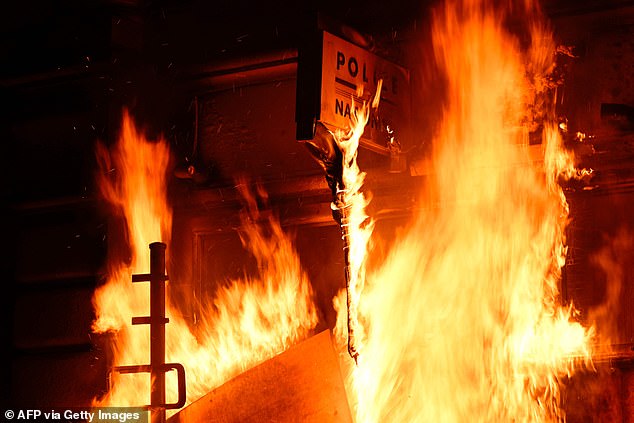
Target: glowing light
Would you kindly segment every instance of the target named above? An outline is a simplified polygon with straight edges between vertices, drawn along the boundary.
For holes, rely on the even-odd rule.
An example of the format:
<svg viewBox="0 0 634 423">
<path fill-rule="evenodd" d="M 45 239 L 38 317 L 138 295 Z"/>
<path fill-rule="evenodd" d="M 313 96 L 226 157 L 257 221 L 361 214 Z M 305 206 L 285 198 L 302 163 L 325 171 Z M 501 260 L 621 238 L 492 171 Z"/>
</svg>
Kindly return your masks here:
<svg viewBox="0 0 634 423">
<path fill-rule="evenodd" d="M 183 363 L 187 376 L 187 401 L 191 402 L 234 376 L 282 351 L 307 336 L 317 323 L 317 314 L 313 304 L 311 287 L 288 237 L 283 232 L 277 220 L 272 217 L 260 219 L 254 195 L 243 186 L 242 192 L 248 207 L 243 215 L 241 233 L 243 245 L 258 261 L 259 274 L 232 281 L 219 288 L 213 301 L 203 310 L 201 321 L 197 323 L 196 336 L 178 311 L 177 305 L 168 302 L 166 314 L 170 321 L 166 326 L 166 361 Z M 93 300 L 97 317 L 93 327 L 95 332 L 113 332 L 114 365 L 149 364 L 149 329 L 145 326 L 131 326 L 131 317 L 148 315 L 149 310 L 148 287 L 131 283 L 131 274 L 149 272 L 149 243 L 157 241 L 169 242 L 172 212 L 166 197 L 166 180 L 170 154 L 166 141 L 150 142 L 136 130 L 130 116 L 125 112 L 120 140 L 110 154 L 103 146 L 98 149 L 103 177 L 98 181 L 104 196 L 126 219 L 131 259 L 131 263 L 111 263 L 109 281 L 95 292 Z M 95 400 L 95 405 L 128 406 L 149 404 L 150 385 L 148 374 L 130 375 L 113 374 L 112 387 L 104 397 Z M 167 387 L 167 402 L 176 402 L 176 378 L 171 382 L 168 372 Z M 117 170 L 117 180 L 111 177 L 111 169 Z"/>
<path fill-rule="evenodd" d="M 531 43 L 527 49 L 503 26 L 507 10 L 495 10 L 484 1 L 448 2 L 433 14 L 433 37 L 436 60 L 448 83 L 444 114 L 434 143 L 432 176 L 420 195 L 418 214 L 378 270 L 368 274 L 358 309 L 363 348 L 357 367 L 343 352 L 341 356 L 346 375 L 348 394 L 358 422 L 501 422 L 542 422 L 563 420 L 560 395 L 564 379 L 589 362 L 592 332 L 575 321 L 575 308 L 560 305 L 559 285 L 566 252 L 564 231 L 569 209 L 558 180 L 583 175 L 574 168 L 572 155 L 564 151 L 549 97 L 553 88 L 547 77 L 554 67 L 555 44 L 529 0 L 517 9 L 526 14 Z M 544 160 L 535 163 L 522 146 L 529 129 L 543 127 Z M 345 304 L 341 295 L 336 298 L 339 343 L 344 346 Z"/>
</svg>

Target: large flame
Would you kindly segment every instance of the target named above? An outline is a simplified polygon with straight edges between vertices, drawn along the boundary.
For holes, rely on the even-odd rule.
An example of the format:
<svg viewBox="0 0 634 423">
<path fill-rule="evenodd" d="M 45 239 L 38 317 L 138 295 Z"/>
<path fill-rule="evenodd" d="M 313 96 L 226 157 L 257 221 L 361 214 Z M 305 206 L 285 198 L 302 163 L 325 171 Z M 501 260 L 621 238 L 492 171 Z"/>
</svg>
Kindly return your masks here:
<svg viewBox="0 0 634 423">
<path fill-rule="evenodd" d="M 225 284 L 218 289 L 213 304 L 206 305 L 195 335 L 174 305 L 168 303 L 166 313 L 170 321 L 166 327 L 166 361 L 183 363 L 187 377 L 187 401 L 191 402 L 232 377 L 287 348 L 307 336 L 318 322 L 310 285 L 290 241 L 274 217 L 260 218 L 254 196 L 246 189 L 242 189 L 248 208 L 243 215 L 241 235 L 244 247 L 257 259 L 259 274 Z M 97 317 L 92 328 L 97 332 L 114 332 L 114 365 L 149 364 L 149 326 L 132 326 L 130 321 L 133 316 L 146 316 L 149 312 L 149 286 L 145 283 L 132 285 L 131 274 L 149 272 L 149 243 L 157 241 L 169 242 L 172 212 L 166 197 L 166 181 L 170 152 L 166 141 L 150 142 L 136 130 L 129 115 L 124 113 L 121 137 L 111 153 L 101 146 L 98 151 L 103 175 L 99 181 L 104 197 L 124 215 L 127 226 L 131 259 L 130 263 L 112 263 L 108 282 L 96 291 L 93 299 Z M 149 405 L 150 393 L 149 374 L 119 375 L 114 373 L 109 393 L 94 402 L 99 405 L 122 406 Z M 175 402 L 177 383 L 167 375 L 167 402 Z M 111 177 L 116 169 L 116 179 Z"/>
<path fill-rule="evenodd" d="M 498 12 L 480 0 L 449 1 L 434 14 L 433 37 L 437 64 L 447 77 L 447 102 L 434 144 L 432 173 L 420 199 L 420 211 L 402 239 L 398 240 L 383 264 L 369 275 L 358 306 L 365 337 L 357 367 L 344 353 L 349 399 L 359 422 L 542 422 L 563 419 L 559 393 L 565 380 L 581 364 L 589 364 L 591 332 L 574 321 L 575 312 L 572 306 L 561 306 L 559 287 L 566 252 L 564 231 L 569 211 L 558 179 L 575 176 L 571 155 L 563 152 L 549 94 L 553 93 L 547 77 L 554 67 L 555 48 L 550 34 L 530 10 L 536 7 L 529 0 L 513 10 L 528 14 L 528 48 L 502 26 L 511 7 Z M 542 126 L 545 159 L 537 163 L 529 161 L 527 133 Z M 338 333 L 343 344 L 345 337 L 345 318 L 338 318 Z M 341 295 L 334 302 L 341 315 L 346 315 Z"/>
</svg>

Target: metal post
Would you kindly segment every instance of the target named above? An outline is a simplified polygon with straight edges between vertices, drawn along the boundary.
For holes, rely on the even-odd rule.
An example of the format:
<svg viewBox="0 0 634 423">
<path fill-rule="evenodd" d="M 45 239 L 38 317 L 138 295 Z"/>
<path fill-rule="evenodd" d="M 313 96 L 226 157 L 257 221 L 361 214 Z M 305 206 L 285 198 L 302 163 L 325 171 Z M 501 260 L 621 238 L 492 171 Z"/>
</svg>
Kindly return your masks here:
<svg viewBox="0 0 634 423">
<path fill-rule="evenodd" d="M 142 316 L 132 317 L 132 325 L 150 324 L 150 364 L 123 366 L 114 367 L 114 371 L 124 374 L 131 373 L 150 373 L 151 381 L 151 401 L 149 406 L 144 404 L 143 408 L 149 408 L 151 412 L 151 423 L 164 423 L 166 419 L 166 409 L 175 409 L 182 408 L 186 402 L 186 380 L 184 367 L 178 363 L 165 363 L 165 325 L 170 321 L 165 316 L 165 283 L 168 278 L 165 272 L 165 258 L 166 244 L 159 242 L 155 242 L 149 245 L 150 251 L 150 273 L 132 275 L 132 282 L 150 282 L 150 316 Z M 166 403 L 165 384 L 165 372 L 176 369 L 178 380 L 178 400 L 174 403 Z"/>
<path fill-rule="evenodd" d="M 166 277 L 165 274 L 165 258 L 166 244 L 159 242 L 155 242 L 149 245 L 150 251 L 150 340 L 151 392 L 151 423 L 164 423 L 166 419 L 166 414 L 164 406 L 166 402 L 165 397 L 165 284 Z"/>
</svg>

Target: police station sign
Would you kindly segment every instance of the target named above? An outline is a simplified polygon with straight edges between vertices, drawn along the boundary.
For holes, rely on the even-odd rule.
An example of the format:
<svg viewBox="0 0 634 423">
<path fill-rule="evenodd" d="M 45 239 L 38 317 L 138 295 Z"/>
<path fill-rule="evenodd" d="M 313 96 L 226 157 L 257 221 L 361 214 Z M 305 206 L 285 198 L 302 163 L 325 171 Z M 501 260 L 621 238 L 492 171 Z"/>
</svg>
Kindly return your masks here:
<svg viewBox="0 0 634 423">
<path fill-rule="evenodd" d="M 376 93 L 379 80 L 383 80 L 378 113 L 373 110 L 362 140 L 362 145 L 380 153 L 387 153 L 386 144 L 388 140 L 387 126 L 399 136 L 399 128 L 403 128 L 409 118 L 409 75 L 407 70 L 341 38 L 323 31 L 320 121 L 331 129 L 348 129 L 354 102 L 358 108 L 364 101 L 369 103 Z"/>
</svg>

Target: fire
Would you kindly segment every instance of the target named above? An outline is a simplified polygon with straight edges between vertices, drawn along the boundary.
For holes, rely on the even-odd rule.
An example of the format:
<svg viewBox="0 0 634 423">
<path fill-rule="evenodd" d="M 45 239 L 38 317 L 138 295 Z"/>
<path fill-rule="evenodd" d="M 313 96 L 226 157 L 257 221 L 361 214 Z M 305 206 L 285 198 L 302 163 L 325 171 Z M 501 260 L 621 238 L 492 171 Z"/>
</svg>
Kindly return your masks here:
<svg viewBox="0 0 634 423">
<path fill-rule="evenodd" d="M 133 316 L 146 316 L 149 312 L 149 294 L 147 286 L 131 283 L 132 274 L 149 272 L 149 243 L 161 240 L 168 241 L 172 216 L 171 209 L 167 207 L 165 175 L 170 159 L 169 148 L 165 142 L 149 143 L 136 130 L 129 115 L 125 111 L 119 141 L 110 155 L 103 145 L 98 144 L 97 153 L 102 171 L 98 180 L 102 195 L 126 219 L 130 256 L 130 263 L 110 263 L 108 282 L 96 290 L 93 299 L 96 315 L 93 330 L 98 333 L 112 331 L 116 333 L 112 347 L 116 365 L 149 364 L 149 349 L 139 350 L 137 346 L 149 347 L 149 330 L 147 326 L 132 326 L 130 322 Z M 119 377 L 114 373 L 112 381 L 115 387 L 99 404 L 108 405 L 110 396 L 124 406 L 149 404 L 149 377 L 130 376 L 130 392 L 142 393 L 140 397 L 117 391 Z M 121 179 L 113 179 L 115 169 L 121 175 Z"/>
<path fill-rule="evenodd" d="M 168 303 L 166 313 L 170 321 L 166 326 L 166 361 L 184 364 L 187 377 L 187 401 L 191 402 L 239 373 L 280 352 L 307 336 L 317 323 L 317 314 L 313 303 L 310 285 L 289 238 L 284 234 L 278 221 L 272 217 L 262 218 L 257 209 L 254 195 L 244 187 L 242 192 L 248 206 L 242 217 L 241 235 L 244 246 L 257 260 L 260 274 L 230 282 L 219 288 L 213 303 L 208 305 L 196 330 L 196 335 L 180 315 L 177 305 Z M 96 332 L 114 332 L 114 366 L 149 364 L 149 326 L 131 326 L 131 317 L 148 315 L 149 311 L 149 290 L 147 284 L 131 284 L 131 274 L 149 272 L 149 243 L 157 241 L 169 242 L 172 212 L 166 197 L 166 184 L 170 153 L 166 141 L 151 142 L 137 131 L 128 113 L 124 113 L 120 139 L 110 155 L 103 146 L 98 149 L 102 173 L 99 184 L 105 199 L 120 211 L 126 220 L 131 258 L 130 263 L 111 263 L 108 282 L 96 291 L 93 300 L 97 317 L 92 329 Z M 96 405 L 135 406 L 150 404 L 149 374 L 125 375 L 113 374 L 111 390 L 102 398 L 95 400 Z M 168 374 L 166 402 L 175 402 L 177 383 Z M 112 179 L 110 170 L 116 170 L 118 178 Z"/>
<path fill-rule="evenodd" d="M 360 353 L 363 334 L 357 332 L 362 328 L 358 320 L 358 305 L 365 281 L 365 265 L 366 253 L 374 225 L 365 212 L 368 201 L 361 189 L 366 174 L 361 172 L 357 163 L 357 153 L 359 142 L 369 118 L 369 109 L 365 103 L 358 109 L 352 100 L 353 112 L 351 116 L 352 126 L 348 132 L 338 131 L 333 135 L 336 143 L 342 154 L 342 171 L 341 180 L 337 186 L 336 199 L 332 206 L 339 216 L 344 246 L 346 286 L 348 353 L 356 360 Z M 373 102 L 373 108 L 378 107 L 382 81 L 378 81 L 378 89 Z"/>
<path fill-rule="evenodd" d="M 563 151 L 550 96 L 554 89 L 547 77 L 554 67 L 555 44 L 529 0 L 518 7 L 495 12 L 485 1 L 467 0 L 460 2 L 449 1 L 435 12 L 433 27 L 434 49 L 438 66 L 446 74 L 447 96 L 443 117 L 434 143 L 432 175 L 421 193 L 419 213 L 378 269 L 369 273 L 358 304 L 359 321 L 363 326 L 363 350 L 356 365 L 343 353 L 349 398 L 358 422 L 497 422 L 501 421 L 532 422 L 557 421 L 564 418 L 559 395 L 566 378 L 582 365 L 590 365 L 590 341 L 593 333 L 575 321 L 575 309 L 561 304 L 559 289 L 566 251 L 564 230 L 568 220 L 568 207 L 558 180 L 578 176 L 571 155 Z M 502 26 L 511 9 L 527 14 L 529 47 Z M 542 126 L 544 159 L 536 163 L 529 159 L 527 133 Z M 341 295 L 334 300 L 339 313 L 337 334 L 342 345 L 345 341 L 345 311 Z"/>
</svg>

